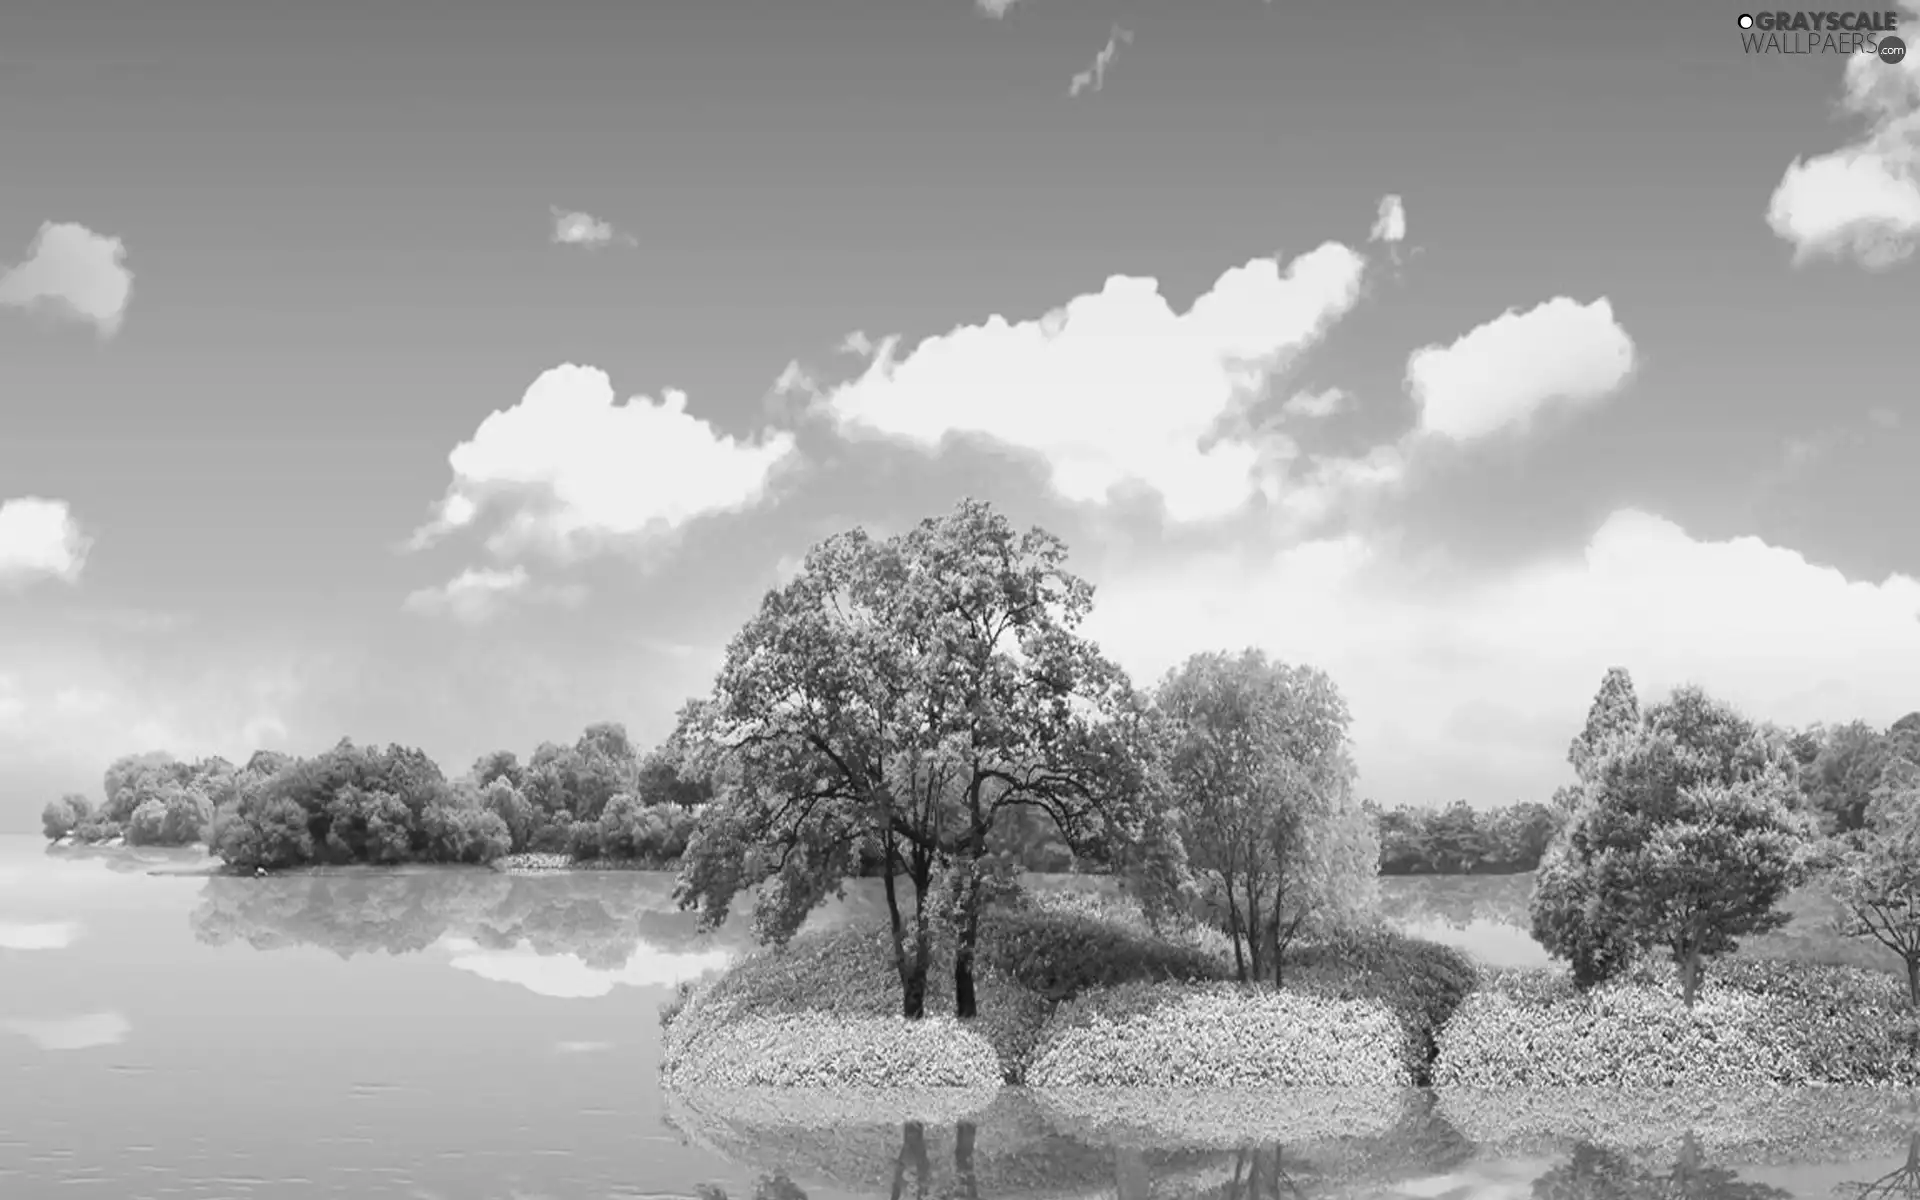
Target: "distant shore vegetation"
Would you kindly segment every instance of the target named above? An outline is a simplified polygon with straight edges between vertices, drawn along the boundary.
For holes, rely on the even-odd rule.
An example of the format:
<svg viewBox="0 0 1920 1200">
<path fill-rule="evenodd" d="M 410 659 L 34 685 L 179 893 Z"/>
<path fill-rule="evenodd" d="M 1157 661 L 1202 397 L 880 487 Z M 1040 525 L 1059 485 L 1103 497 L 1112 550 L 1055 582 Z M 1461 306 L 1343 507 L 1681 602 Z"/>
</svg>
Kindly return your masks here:
<svg viewBox="0 0 1920 1200">
<path fill-rule="evenodd" d="M 1600 1086 L 1674 1082 L 1920 1084 L 1920 711 L 1891 723 L 1790 729 L 1755 721 L 1694 685 L 1643 706 L 1626 668 L 1609 669 L 1566 755 L 1574 780 L 1545 802 L 1384 811 L 1359 797 L 1345 697 L 1326 672 L 1252 651 L 1196 653 L 1150 687 L 1137 686 L 1081 629 L 1095 593 L 1065 567 L 1066 546 L 1042 529 L 1020 532 L 986 504 L 972 501 L 886 541 L 856 529 L 820 542 L 733 638 L 709 694 L 684 705 L 667 740 L 642 754 L 617 723 L 590 726 L 574 745 L 487 755 L 454 780 L 418 750 L 341 745 L 308 759 L 261 752 L 244 766 L 143 755 L 113 764 L 99 810 L 74 797 L 47 807 L 48 837 L 156 843 L 199 838 L 234 868 L 279 869 L 312 863 L 493 862 L 517 852 L 674 867 L 677 904 L 715 928 L 748 896 L 759 951 L 681 996 L 665 1015 L 668 1080 L 682 1086 L 986 1086 L 996 1080 L 1056 1088 L 1167 1086 Z M 1381 874 L 1533 872 L 1529 932 L 1559 964 L 1549 974 L 1483 972 L 1457 951 L 1392 931 L 1378 915 Z M 1742 944 L 1786 925 L 1785 898 L 1810 886 L 1831 894 L 1835 934 L 1882 946 L 1890 972 L 1827 972 L 1740 956 Z M 811 914 L 861 877 L 881 882 L 885 915 L 878 927 L 802 934 Z M 1065 900 L 1034 881 L 1061 872 L 1104 877 L 1093 899 Z"/>
</svg>

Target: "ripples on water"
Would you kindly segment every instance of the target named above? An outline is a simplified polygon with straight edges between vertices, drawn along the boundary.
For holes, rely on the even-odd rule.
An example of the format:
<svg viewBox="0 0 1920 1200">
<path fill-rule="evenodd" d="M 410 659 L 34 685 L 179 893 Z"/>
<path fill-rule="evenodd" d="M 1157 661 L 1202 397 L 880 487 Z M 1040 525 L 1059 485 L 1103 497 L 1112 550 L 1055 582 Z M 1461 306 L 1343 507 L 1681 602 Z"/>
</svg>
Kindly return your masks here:
<svg viewBox="0 0 1920 1200">
<path fill-rule="evenodd" d="M 658 1010 L 678 981 L 719 965 L 746 946 L 737 926 L 705 937 L 672 904 L 669 877 L 623 872 L 516 878 L 475 870 L 248 879 L 147 874 L 202 866 L 182 852 L 49 855 L 37 839 L 0 837 L 0 1197 L 343 1197 L 766 1200 L 863 1196 L 1258 1198 L 1325 1195 L 1432 1197 L 1819 1196 L 1880 1180 L 1879 1194 L 1920 1195 L 1920 1123 L 1901 1097 L 1844 1094 L 1688 1097 L 1368 1094 L 1199 1096 L 1170 1094 L 804 1097 L 736 1093 L 667 1099 L 658 1092 Z M 1451 927 L 1492 944 L 1481 912 L 1422 914 L 1402 891 L 1396 916 L 1411 926 Z M 819 919 L 877 914 L 877 897 L 859 891 Z"/>
</svg>

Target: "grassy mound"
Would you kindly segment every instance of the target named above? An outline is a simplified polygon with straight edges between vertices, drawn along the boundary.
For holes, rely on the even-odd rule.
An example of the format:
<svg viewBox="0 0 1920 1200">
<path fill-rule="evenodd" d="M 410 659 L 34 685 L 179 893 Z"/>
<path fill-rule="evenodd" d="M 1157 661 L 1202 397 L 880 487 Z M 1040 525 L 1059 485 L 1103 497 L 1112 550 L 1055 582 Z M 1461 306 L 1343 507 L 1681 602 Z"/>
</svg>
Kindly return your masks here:
<svg viewBox="0 0 1920 1200">
<path fill-rule="evenodd" d="M 1919 1027 L 1906 1009 L 1902 987 L 1892 977 L 1851 968 L 1782 961 L 1735 960 L 1714 964 L 1693 1010 L 1684 1007 L 1671 968 L 1657 964 L 1582 996 L 1563 974 L 1538 971 L 1492 972 L 1484 989 L 1468 997 L 1439 1035 L 1433 1083 L 1443 1087 L 1624 1087 L 1821 1085 L 1920 1086 Z"/>
<path fill-rule="evenodd" d="M 1094 991 L 1060 1006 L 1048 1022 L 1027 1073 L 1027 1084 L 1040 1089 L 1130 1087 L 1221 1088 L 1264 1086 L 1342 1088 L 1403 1087 L 1412 1083 L 1405 1046 L 1407 1035 L 1399 1019 L 1378 1000 L 1344 1000 L 1230 984 L 1133 983 Z"/>
</svg>

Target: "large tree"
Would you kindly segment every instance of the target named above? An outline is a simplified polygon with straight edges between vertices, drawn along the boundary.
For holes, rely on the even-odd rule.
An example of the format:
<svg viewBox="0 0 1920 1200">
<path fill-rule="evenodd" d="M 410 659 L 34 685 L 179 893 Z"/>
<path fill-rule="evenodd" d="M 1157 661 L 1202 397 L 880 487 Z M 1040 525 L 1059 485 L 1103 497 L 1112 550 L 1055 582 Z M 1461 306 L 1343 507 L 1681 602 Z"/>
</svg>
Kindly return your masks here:
<svg viewBox="0 0 1920 1200">
<path fill-rule="evenodd" d="M 1318 670 L 1272 661 L 1256 649 L 1237 654 L 1198 654 L 1168 675 L 1155 696 L 1165 722 L 1167 781 L 1187 862 L 1200 894 L 1219 907 L 1241 980 L 1279 979 L 1286 948 L 1303 929 L 1337 922 L 1370 906 L 1381 856 L 1375 817 L 1353 796 L 1347 707 L 1332 679 Z"/>
<path fill-rule="evenodd" d="M 1021 534 L 988 505 L 970 500 L 898 537 L 879 542 L 857 528 L 812 547 L 797 577 L 773 593 L 731 643 L 710 702 L 688 709 L 681 741 L 721 758 L 692 767 L 724 781 L 683 861 L 680 900 L 717 922 L 739 890 L 756 883 L 755 929 L 770 941 L 786 938 L 857 869 L 863 852 L 879 857 L 905 1016 L 924 1013 L 935 879 L 953 879 L 955 1009 L 964 1018 L 976 1012 L 973 965 L 991 836 L 1005 814 L 1022 805 L 1044 812 L 1074 849 L 1091 852 L 1139 837 L 1146 809 L 1140 762 L 1147 710 L 1124 674 L 1076 630 L 1091 607 L 1092 587 L 1065 570 L 1066 546 L 1040 528 Z M 896 889 L 896 875 L 911 883 L 915 900 L 909 916 Z"/>
</svg>

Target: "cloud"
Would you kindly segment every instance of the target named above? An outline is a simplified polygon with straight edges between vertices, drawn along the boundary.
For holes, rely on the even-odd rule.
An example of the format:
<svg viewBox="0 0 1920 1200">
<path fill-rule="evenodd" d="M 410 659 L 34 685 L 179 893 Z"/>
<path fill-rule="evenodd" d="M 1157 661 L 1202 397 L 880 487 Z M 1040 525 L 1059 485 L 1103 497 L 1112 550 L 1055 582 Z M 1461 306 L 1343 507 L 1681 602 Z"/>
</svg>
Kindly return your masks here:
<svg viewBox="0 0 1920 1200">
<path fill-rule="evenodd" d="M 443 585 L 420 589 L 410 594 L 403 603 L 404 610 L 418 614 L 448 617 L 462 624 L 481 625 L 501 614 L 513 600 L 546 601 L 569 605 L 579 604 L 585 597 L 584 589 L 557 585 L 536 585 L 523 565 L 508 569 L 468 568 Z"/>
<path fill-rule="evenodd" d="M 1526 424 L 1537 411 L 1554 402 L 1575 406 L 1596 403 L 1624 384 L 1635 363 L 1635 346 L 1618 322 L 1606 297 L 1585 305 L 1561 296 L 1523 313 L 1514 308 L 1461 336 L 1449 346 L 1430 345 L 1415 351 L 1408 360 L 1406 382 L 1420 410 L 1421 429 L 1462 443 Z"/>
<path fill-rule="evenodd" d="M 87 1049 L 117 1044 L 125 1040 L 131 1028 L 128 1020 L 117 1012 L 100 1012 L 70 1017 L 47 1019 L 18 1019 L 4 1021 L 5 1028 L 34 1042 L 44 1051 L 65 1051 Z"/>
<path fill-rule="evenodd" d="M 596 248 L 612 245 L 637 246 L 637 240 L 633 235 L 616 230 L 614 226 L 583 211 L 568 211 L 555 206 L 550 209 L 553 224 L 551 239 L 555 244 Z"/>
<path fill-rule="evenodd" d="M 668 389 L 659 402 L 643 396 L 620 402 L 605 371 L 566 363 L 542 373 L 513 408 L 492 413 L 448 456 L 454 477 L 433 520 L 416 532 L 410 544 L 417 549 L 470 526 L 491 509 L 504 512 L 505 522 L 488 543 L 496 555 L 509 557 L 532 548 L 567 558 L 588 552 L 603 540 L 677 529 L 702 516 L 743 509 L 761 500 L 773 470 L 795 452 L 794 438 L 787 432 L 767 432 L 751 443 L 723 435 L 688 411 L 686 394 Z"/>
<path fill-rule="evenodd" d="M 1183 313 L 1172 309 L 1153 278 L 1112 276 L 1099 292 L 1082 295 L 1037 319 L 1013 323 L 1000 316 L 926 340 L 900 358 L 897 338 L 884 341 L 863 374 L 824 395 L 822 405 L 847 433 L 867 432 L 935 451 L 949 435 L 975 435 L 1044 458 L 1054 490 L 1069 501 L 1101 504 L 1122 484 L 1140 484 L 1157 492 L 1174 520 L 1197 521 L 1228 515 L 1257 494 L 1276 494 L 1279 474 L 1268 450 L 1247 437 L 1215 437 L 1217 425 L 1302 354 L 1359 300 L 1365 263 L 1359 253 L 1330 242 L 1283 265 L 1277 255 L 1228 270 Z"/>
<path fill-rule="evenodd" d="M 1131 32 L 1116 25 L 1112 29 L 1109 38 L 1103 48 L 1098 52 L 1092 65 L 1087 69 L 1075 74 L 1070 83 L 1070 97 L 1076 97 L 1086 91 L 1098 92 L 1103 89 L 1105 74 L 1117 54 L 1118 46 L 1122 43 L 1131 44 L 1134 38 Z"/>
<path fill-rule="evenodd" d="M 44 221 L 30 247 L 25 260 L 0 275 L 0 305 L 28 309 L 41 309 L 93 324 L 101 337 L 111 337 L 119 331 L 131 296 L 133 273 L 124 265 L 125 245 L 119 238 L 100 235 L 80 224 Z"/>
<path fill-rule="evenodd" d="M 976 0 L 976 6 L 979 11 L 993 18 L 998 19 L 1004 17 L 1018 0 Z"/>
<path fill-rule="evenodd" d="M 1901 63 L 1889 66 L 1873 54 L 1850 54 L 1845 65 L 1842 108 L 1867 123 L 1861 138 L 1835 151 L 1791 162 L 1771 198 L 1766 219 L 1774 234 L 1793 245 L 1796 265 L 1817 258 L 1850 258 L 1869 270 L 1885 269 L 1908 259 L 1920 243 L 1920 55 L 1911 47 Z M 1907 0 L 1908 23 L 1920 19 L 1920 3 Z"/>
<path fill-rule="evenodd" d="M 1376 219 L 1370 234 L 1370 240 L 1394 244 L 1403 240 L 1406 233 L 1406 215 L 1404 205 L 1399 195 L 1390 194 L 1383 197 L 1379 203 Z"/>
<path fill-rule="evenodd" d="M 1351 397 L 1340 388 L 1326 388 L 1319 392 L 1302 392 L 1295 395 L 1283 404 L 1282 411 L 1285 415 L 1306 419 L 1317 419 L 1329 417 L 1351 406 Z"/>
<path fill-rule="evenodd" d="M 30 924 L 0 920 L 0 950 L 27 951 L 66 949 L 77 939 L 81 927 L 75 922 L 34 923 Z"/>
<path fill-rule="evenodd" d="M 1355 534 L 1308 541 L 1266 555 L 1210 554 L 1144 564 L 1098 579 L 1099 599 L 1086 630 L 1138 678 L 1149 682 L 1196 650 L 1260 645 L 1281 658 L 1329 670 L 1352 703 L 1362 791 L 1390 802 L 1448 802 L 1457 796 L 1429 794 L 1436 776 L 1501 794 L 1459 793 L 1485 802 L 1543 798 L 1570 775 L 1563 755 L 1607 666 L 1626 665 L 1646 698 L 1691 680 L 1741 706 L 1751 717 L 1794 723 L 1862 718 L 1882 726 L 1920 704 L 1920 580 L 1897 575 L 1878 583 L 1860 581 L 1752 537 L 1703 541 L 1657 515 L 1626 508 L 1605 519 L 1578 556 L 1540 561 L 1469 581 L 1411 566 L 1392 541 Z"/>
<path fill-rule="evenodd" d="M 80 578 L 93 540 L 79 525 L 65 501 L 29 496 L 0 501 L 0 590 L 46 577 L 74 584 Z"/>
</svg>

